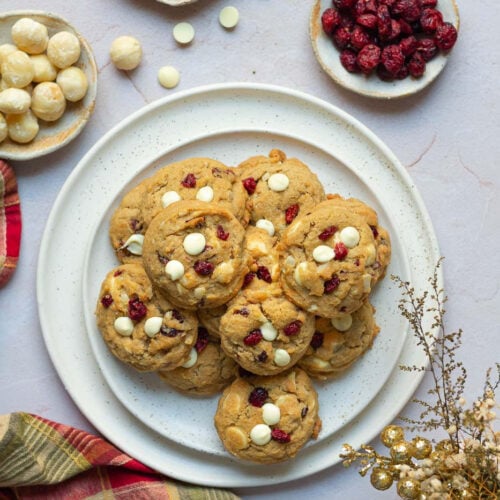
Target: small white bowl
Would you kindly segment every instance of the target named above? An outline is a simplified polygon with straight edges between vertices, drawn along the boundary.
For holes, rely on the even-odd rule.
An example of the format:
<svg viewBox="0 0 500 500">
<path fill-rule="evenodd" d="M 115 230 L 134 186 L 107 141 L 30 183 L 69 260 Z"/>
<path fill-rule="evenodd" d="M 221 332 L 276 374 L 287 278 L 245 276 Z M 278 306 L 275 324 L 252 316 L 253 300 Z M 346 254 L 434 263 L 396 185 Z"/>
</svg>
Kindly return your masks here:
<svg viewBox="0 0 500 500">
<path fill-rule="evenodd" d="M 81 49 L 80 59 L 75 65 L 84 71 L 88 80 L 88 89 L 84 98 L 76 103 L 68 102 L 64 114 L 57 121 L 50 123 L 39 120 L 40 130 L 36 137 L 30 142 L 26 144 L 16 143 L 7 138 L 0 145 L 0 158 L 15 160 L 28 160 L 48 154 L 64 146 L 76 137 L 86 124 L 94 109 L 97 89 L 97 69 L 94 57 L 90 46 L 75 28 L 64 19 L 57 15 L 40 11 L 25 10 L 27 11 L 13 11 L 0 14 L 0 44 L 7 43 L 13 43 L 11 37 L 11 27 L 18 20 L 25 17 L 38 21 L 46 26 L 50 36 L 60 31 L 68 31 L 76 35 L 80 41 Z"/>
<path fill-rule="evenodd" d="M 375 74 L 366 76 L 361 73 L 349 73 L 342 65 L 339 57 L 340 53 L 331 40 L 323 31 L 321 20 L 322 13 L 331 6 L 331 0 L 316 0 L 313 7 L 310 20 L 310 36 L 315 55 L 323 69 L 334 81 L 343 87 L 364 96 L 382 99 L 389 99 L 407 96 L 417 93 L 431 83 L 439 74 L 447 63 L 448 55 L 441 52 L 427 63 L 425 73 L 419 78 L 408 77 L 402 80 L 386 81 L 382 80 Z M 451 23 L 459 30 L 459 13 L 455 0 L 439 0 L 438 9 L 442 12 L 444 20 Z"/>
</svg>

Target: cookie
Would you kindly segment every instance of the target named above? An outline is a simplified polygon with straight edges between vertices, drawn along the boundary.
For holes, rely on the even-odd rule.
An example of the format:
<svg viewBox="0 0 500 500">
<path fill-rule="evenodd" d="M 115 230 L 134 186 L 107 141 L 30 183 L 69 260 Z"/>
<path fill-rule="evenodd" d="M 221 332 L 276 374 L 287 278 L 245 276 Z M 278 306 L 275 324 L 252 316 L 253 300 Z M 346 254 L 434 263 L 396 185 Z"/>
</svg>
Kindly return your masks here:
<svg viewBox="0 0 500 500">
<path fill-rule="evenodd" d="M 269 296 L 263 300 L 245 292 L 239 294 L 228 306 L 226 313 L 222 317 L 220 323 L 220 330 L 221 345 L 225 352 L 247 371 L 261 375 L 271 375 L 282 372 L 292 367 L 306 351 L 314 333 L 314 316 L 301 309 L 283 296 Z"/>
<path fill-rule="evenodd" d="M 229 167 L 218 161 L 208 158 L 190 158 L 185 160 L 170 164 L 162 168 L 149 179 L 149 186 L 147 195 L 144 200 L 143 212 L 146 225 L 164 208 L 175 201 L 188 200 L 210 202 L 231 212 L 242 225 L 246 226 L 248 222 L 247 194 L 236 173 L 235 169 Z"/>
<path fill-rule="evenodd" d="M 194 347 L 191 352 L 190 358 L 185 365 L 169 371 L 159 371 L 158 373 L 164 382 L 177 389 L 188 394 L 196 396 L 208 396 L 218 393 L 228 385 L 235 379 L 238 372 L 237 364 L 223 352 L 218 341 L 209 337 L 208 332 L 205 328 L 198 328 L 198 337 Z"/>
<path fill-rule="evenodd" d="M 193 313 L 177 309 L 159 293 L 155 291 L 143 267 L 137 263 L 120 265 L 108 273 L 102 284 L 96 308 L 97 324 L 105 342 L 116 357 L 139 371 L 152 371 L 172 369 L 187 361 L 197 338 L 198 321 Z"/>
<path fill-rule="evenodd" d="M 288 158 L 281 150 L 275 149 L 269 153 L 269 157 L 261 156 L 252 157 L 239 164 L 238 169 L 241 180 L 249 196 L 248 201 L 251 224 L 267 228 L 271 233 L 280 234 L 299 214 L 306 213 L 318 203 L 325 199 L 324 189 L 317 177 L 306 164 L 295 158 Z"/>
<path fill-rule="evenodd" d="M 319 204 L 307 214 L 297 219 L 284 231 L 279 246 L 279 252 L 281 271 L 281 284 L 286 295 L 297 305 L 310 312 L 323 317 L 332 318 L 355 311 L 363 304 L 371 291 L 372 277 L 368 271 L 369 263 L 375 261 L 376 248 L 372 232 L 369 226 L 362 217 L 328 200 Z"/>
<path fill-rule="evenodd" d="M 307 353 L 299 362 L 299 366 L 307 372 L 309 376 L 324 380 L 345 370 L 349 367 L 370 347 L 379 330 L 374 318 L 374 309 L 368 301 L 352 314 L 347 314 L 334 319 L 316 318 L 316 330 Z"/>
<path fill-rule="evenodd" d="M 245 230 L 232 213 L 216 204 L 190 200 L 177 202 L 162 210 L 151 222 L 145 234 L 143 249 L 143 260 L 145 268 L 153 283 L 162 290 L 170 301 L 179 307 L 190 309 L 217 307 L 229 301 L 240 289 L 245 275 L 248 271 L 244 242 Z"/>
<path fill-rule="evenodd" d="M 293 458 L 309 439 L 317 437 L 321 424 L 318 414 L 318 401 L 317 394 L 307 374 L 299 369 L 294 369 L 283 374 L 267 377 L 251 377 L 239 378 L 225 389 L 219 401 L 214 420 L 217 432 L 226 450 L 237 457 L 257 463 L 273 463 L 280 462 Z"/>
<path fill-rule="evenodd" d="M 227 305 L 226 304 L 213 308 L 198 309 L 197 314 L 200 324 L 207 329 L 208 333 L 213 337 L 217 339 L 220 338 L 220 322 L 221 318 L 227 310 Z"/>
</svg>

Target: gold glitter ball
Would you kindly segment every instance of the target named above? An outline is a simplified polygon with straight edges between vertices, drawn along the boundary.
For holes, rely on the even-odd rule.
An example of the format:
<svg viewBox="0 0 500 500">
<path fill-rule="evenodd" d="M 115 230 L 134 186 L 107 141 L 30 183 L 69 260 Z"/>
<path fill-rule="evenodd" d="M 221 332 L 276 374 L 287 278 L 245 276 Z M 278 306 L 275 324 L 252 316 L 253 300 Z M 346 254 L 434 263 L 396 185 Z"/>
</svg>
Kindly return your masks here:
<svg viewBox="0 0 500 500">
<path fill-rule="evenodd" d="M 400 441 L 404 440 L 404 433 L 403 429 L 399 426 L 393 425 L 389 425 L 384 428 L 381 433 L 380 438 L 382 442 L 385 446 L 389 448 L 396 443 Z"/>
<path fill-rule="evenodd" d="M 370 478 L 371 483 L 374 488 L 378 490 L 385 490 L 390 488 L 393 483 L 393 479 L 391 473 L 387 470 L 380 467 L 375 467 L 372 471 Z"/>
<path fill-rule="evenodd" d="M 415 500 L 419 498 L 420 492 L 420 486 L 419 482 L 413 479 L 403 479 L 398 481 L 397 488 L 398 495 L 405 500 Z"/>
<path fill-rule="evenodd" d="M 432 451 L 432 444 L 428 439 L 421 437 L 416 436 L 412 441 L 413 449 L 413 456 L 420 460 L 428 457 Z"/>
<path fill-rule="evenodd" d="M 399 464 L 407 462 L 410 460 L 414 452 L 413 446 L 410 442 L 404 441 L 400 441 L 391 446 L 390 450 L 390 454 L 394 462 Z"/>
</svg>

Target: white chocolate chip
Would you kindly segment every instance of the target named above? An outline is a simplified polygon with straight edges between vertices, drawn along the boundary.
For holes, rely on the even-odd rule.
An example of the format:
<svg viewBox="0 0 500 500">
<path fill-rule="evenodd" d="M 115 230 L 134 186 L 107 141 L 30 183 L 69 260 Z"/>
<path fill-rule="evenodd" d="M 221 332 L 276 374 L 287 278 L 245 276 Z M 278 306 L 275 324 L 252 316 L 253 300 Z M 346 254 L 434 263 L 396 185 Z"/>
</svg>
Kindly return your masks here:
<svg viewBox="0 0 500 500">
<path fill-rule="evenodd" d="M 290 266 L 290 267 L 294 266 L 296 262 L 294 257 L 290 255 L 286 257 L 285 261 L 285 265 Z"/>
<path fill-rule="evenodd" d="M 270 189 L 276 192 L 281 192 L 287 189 L 289 185 L 289 178 L 285 174 L 281 173 L 275 173 L 270 176 L 267 182 Z"/>
<path fill-rule="evenodd" d="M 199 300 L 203 298 L 206 294 L 206 288 L 202 286 L 196 288 L 195 289 L 193 293 L 195 298 Z"/>
<path fill-rule="evenodd" d="M 357 229 L 353 227 L 349 226 L 344 228 L 340 232 L 340 241 L 344 243 L 347 248 L 353 248 L 357 246 L 360 240 L 360 235 Z"/>
<path fill-rule="evenodd" d="M 160 84 L 165 88 L 169 89 L 173 88 L 177 86 L 180 80 L 180 73 L 175 67 L 171 66 L 162 66 L 158 71 L 157 77 Z"/>
<path fill-rule="evenodd" d="M 181 366 L 184 368 L 190 368 L 196 364 L 198 358 L 198 354 L 195 348 L 192 348 L 190 352 L 189 359 Z"/>
<path fill-rule="evenodd" d="M 374 245 L 373 244 L 369 244 L 366 248 L 367 254 L 366 259 L 366 263 L 365 261 L 366 266 L 370 266 L 375 262 L 376 258 L 376 250 Z"/>
<path fill-rule="evenodd" d="M 308 312 L 313 313 L 317 312 L 319 308 L 318 307 L 316 304 L 311 304 L 307 310 Z"/>
<path fill-rule="evenodd" d="M 198 255 L 204 251 L 206 245 L 206 241 L 204 235 L 200 233 L 190 233 L 184 238 L 183 245 L 184 249 L 187 254 L 194 256 Z"/>
<path fill-rule="evenodd" d="M 271 429 L 268 425 L 264 424 L 256 424 L 250 432 L 250 437 L 253 442 L 258 445 L 264 445 L 268 443 L 271 439 Z"/>
<path fill-rule="evenodd" d="M 214 196 L 214 192 L 211 186 L 204 186 L 197 191 L 196 198 L 197 200 L 205 202 L 210 202 L 213 200 Z"/>
<path fill-rule="evenodd" d="M 371 275 L 367 274 L 363 275 L 363 288 L 365 293 L 369 293 L 371 290 Z"/>
<path fill-rule="evenodd" d="M 110 49 L 110 56 L 113 63 L 117 69 L 124 70 L 133 70 L 140 64 L 142 57 L 142 48 L 140 42 L 134 37 L 125 35 L 117 38 L 112 42 Z"/>
<path fill-rule="evenodd" d="M 187 44 L 191 43 L 194 38 L 195 32 L 193 27 L 190 23 L 186 22 L 181 22 L 174 26 L 173 31 L 173 36 L 176 42 L 180 44 Z"/>
<path fill-rule="evenodd" d="M 289 364 L 291 359 L 289 354 L 286 350 L 282 349 L 276 349 L 274 356 L 274 363 L 278 366 L 282 367 L 285 366 Z"/>
<path fill-rule="evenodd" d="M 256 223 L 256 227 L 265 230 L 270 236 L 274 236 L 275 232 L 275 228 L 272 222 L 266 219 L 259 219 Z"/>
<path fill-rule="evenodd" d="M 270 403 L 265 403 L 262 407 L 262 417 L 264 422 L 268 425 L 276 425 L 279 421 L 281 416 L 281 412 L 279 407 L 274 404 Z"/>
<path fill-rule="evenodd" d="M 341 332 L 344 332 L 350 329 L 352 325 L 353 321 L 352 316 L 349 314 L 345 314 L 336 318 L 332 318 L 331 321 L 332 326 L 337 330 Z"/>
<path fill-rule="evenodd" d="M 319 263 L 325 263 L 330 261 L 334 259 L 335 255 L 333 248 L 326 245 L 320 245 L 315 247 L 312 253 L 314 260 Z"/>
<path fill-rule="evenodd" d="M 134 325 L 132 321 L 129 317 L 119 317 L 115 320 L 114 324 L 114 328 L 117 333 L 123 336 L 131 336 L 133 332 L 134 328 Z"/>
<path fill-rule="evenodd" d="M 276 339 L 278 333 L 276 329 L 272 324 L 271 322 L 267 322 L 263 324 L 262 324 L 260 328 L 263 338 L 268 341 L 272 341 Z"/>
<path fill-rule="evenodd" d="M 294 278 L 297 283 L 301 286 L 303 285 L 302 277 L 303 273 L 307 270 L 308 264 L 307 262 L 300 262 L 296 267 L 294 273 Z"/>
<path fill-rule="evenodd" d="M 159 317 L 155 316 L 157 317 L 151 317 L 147 319 L 144 326 L 144 330 L 146 334 L 150 337 L 152 337 L 157 334 L 160 330 L 163 322 L 163 317 Z"/>
<path fill-rule="evenodd" d="M 134 255 L 142 255 L 143 244 L 144 240 L 144 235 L 140 234 L 134 234 L 130 236 L 122 247 L 123 248 L 127 248 L 128 251 Z"/>
<path fill-rule="evenodd" d="M 180 195 L 175 191 L 167 191 L 162 195 L 161 199 L 161 203 L 164 208 L 165 208 L 171 204 L 182 199 Z"/>
<path fill-rule="evenodd" d="M 219 21 L 222 26 L 227 29 L 231 29 L 235 27 L 239 20 L 239 11 L 233 6 L 227 6 L 222 9 L 219 14 Z"/>
<path fill-rule="evenodd" d="M 173 281 L 178 280 L 183 277 L 185 271 L 184 266 L 181 261 L 174 260 L 170 260 L 165 267 L 165 272 L 168 277 Z"/>
</svg>

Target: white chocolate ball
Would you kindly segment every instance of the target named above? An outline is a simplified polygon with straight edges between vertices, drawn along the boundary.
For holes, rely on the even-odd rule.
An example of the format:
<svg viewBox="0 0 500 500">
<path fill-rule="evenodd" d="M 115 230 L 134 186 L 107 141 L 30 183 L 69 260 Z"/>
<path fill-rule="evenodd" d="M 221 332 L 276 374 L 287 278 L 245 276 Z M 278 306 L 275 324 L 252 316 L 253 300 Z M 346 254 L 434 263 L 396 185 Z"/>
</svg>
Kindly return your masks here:
<svg viewBox="0 0 500 500">
<path fill-rule="evenodd" d="M 2 142 L 7 138 L 8 134 L 8 128 L 7 123 L 4 116 L 0 112 L 0 142 Z"/>
<path fill-rule="evenodd" d="M 164 66 L 159 69 L 158 74 L 158 80 L 161 85 L 165 88 L 169 89 L 173 88 L 177 86 L 180 80 L 180 76 L 179 71 L 175 67 L 169 66 Z"/>
<path fill-rule="evenodd" d="M 31 98 L 30 94 L 26 91 L 21 89 L 15 88 L 9 88 L 0 92 L 0 112 L 8 114 L 21 114 L 27 112 L 31 105 Z"/>
<path fill-rule="evenodd" d="M 116 67 L 121 70 L 133 70 L 140 64 L 142 57 L 142 49 L 139 41 L 135 38 L 131 36 L 120 36 L 112 42 L 110 50 L 110 56 L 112 61 Z"/>
<path fill-rule="evenodd" d="M 35 138 L 39 130 L 38 120 L 30 109 L 26 113 L 22 114 L 7 115 L 6 120 L 8 128 L 8 134 L 11 140 L 15 142 L 24 144 L 29 142 Z"/>
<path fill-rule="evenodd" d="M 82 99 L 86 95 L 88 88 L 88 80 L 84 72 L 80 68 L 73 66 L 63 69 L 57 74 L 56 83 L 60 86 L 66 100 L 72 102 L 76 102 Z"/>
<path fill-rule="evenodd" d="M 52 64 L 58 68 L 62 69 L 70 66 L 77 62 L 80 56 L 81 50 L 80 43 L 76 35 L 67 31 L 61 31 L 52 36 L 49 40 L 47 48 L 47 55 Z"/>
<path fill-rule="evenodd" d="M 12 52 L 5 57 L 1 65 L 1 71 L 3 79 L 9 87 L 24 88 L 32 82 L 34 75 L 34 69 L 33 64 L 29 56 L 23 51 L 15 50 L 17 51 Z"/>
<path fill-rule="evenodd" d="M 7 43 L 0 45 L 0 66 L 3 61 L 5 57 L 9 54 L 18 50 L 16 46 L 8 43 Z"/>
<path fill-rule="evenodd" d="M 46 50 L 49 38 L 46 26 L 30 18 L 21 18 L 11 27 L 11 35 L 12 39 L 19 49 L 29 54 L 40 54 Z"/>
<path fill-rule="evenodd" d="M 42 82 L 35 87 L 33 91 L 31 108 L 34 114 L 40 119 L 51 122 L 56 120 L 61 117 L 65 110 L 66 106 L 66 101 L 60 86 L 53 82 Z"/>
<path fill-rule="evenodd" d="M 57 74 L 57 70 L 45 54 L 41 54 L 37 55 L 32 55 L 30 58 L 33 64 L 34 71 L 33 82 L 39 83 L 46 81 L 55 81 Z"/>
</svg>

